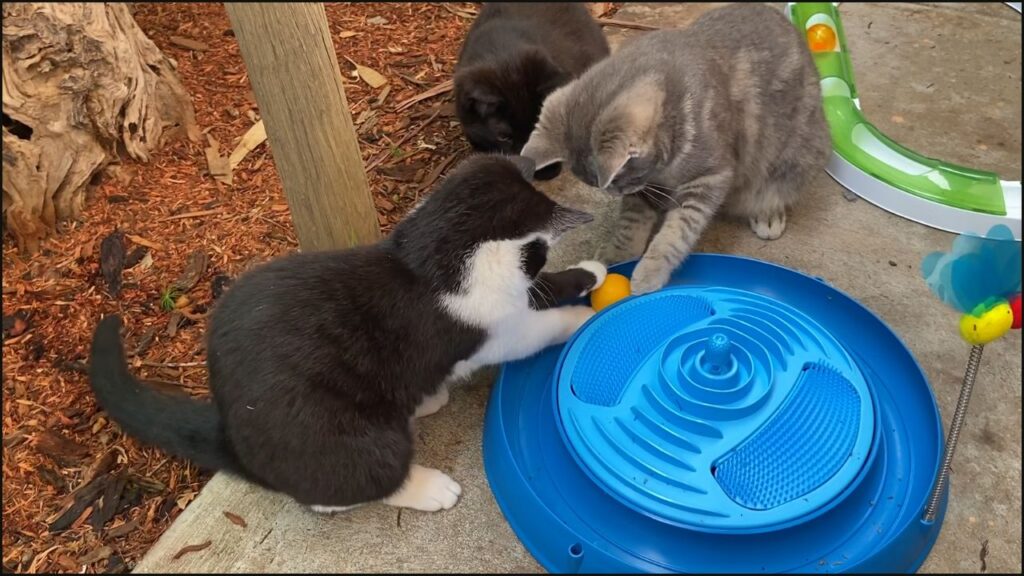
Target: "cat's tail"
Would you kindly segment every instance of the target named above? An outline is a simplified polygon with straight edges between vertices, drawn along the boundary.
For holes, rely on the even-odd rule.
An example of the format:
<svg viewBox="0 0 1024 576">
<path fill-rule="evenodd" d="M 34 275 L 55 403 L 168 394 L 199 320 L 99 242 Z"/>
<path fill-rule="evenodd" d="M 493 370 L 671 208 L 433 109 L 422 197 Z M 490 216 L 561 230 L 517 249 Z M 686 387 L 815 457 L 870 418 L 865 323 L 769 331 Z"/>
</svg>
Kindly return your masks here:
<svg viewBox="0 0 1024 576">
<path fill-rule="evenodd" d="M 95 332 L 92 345 L 89 372 L 91 385 L 99 403 L 112 420 L 116 421 L 127 434 L 141 441 L 158 447 L 169 453 L 186 458 L 201 467 L 213 470 L 224 470 L 243 475 L 235 457 L 224 435 L 218 410 L 212 402 L 196 400 L 184 395 L 180 396 L 163 393 L 140 382 L 129 372 L 120 336 L 121 320 L 118 315 L 109 315 L 101 320 Z"/>
</svg>

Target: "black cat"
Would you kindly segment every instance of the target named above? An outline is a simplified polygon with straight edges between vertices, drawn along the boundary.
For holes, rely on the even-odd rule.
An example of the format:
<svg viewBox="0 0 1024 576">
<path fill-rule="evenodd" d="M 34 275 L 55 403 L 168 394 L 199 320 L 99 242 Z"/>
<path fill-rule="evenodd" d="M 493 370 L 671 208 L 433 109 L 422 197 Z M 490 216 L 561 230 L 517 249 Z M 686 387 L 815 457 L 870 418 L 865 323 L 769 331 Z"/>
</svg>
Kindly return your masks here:
<svg viewBox="0 0 1024 576">
<path fill-rule="evenodd" d="M 209 323 L 207 352 L 213 403 L 164 394 L 137 381 L 128 371 L 120 335 L 121 318 L 109 315 L 100 322 L 92 344 L 90 378 L 99 403 L 126 433 L 208 468 L 225 470 L 290 496 L 318 511 L 335 511 L 372 500 L 423 510 L 447 509 L 455 504 L 462 489 L 443 472 L 413 464 L 412 418 L 434 413 L 448 401 L 448 382 L 481 366 L 526 357 L 547 346 L 565 341 L 594 311 L 584 306 L 549 307 L 556 302 L 582 295 L 604 280 L 605 267 L 589 261 L 559 273 L 542 273 L 548 246 L 567 230 L 591 219 L 587 214 L 557 204 L 532 187 L 533 163 L 524 158 L 481 155 L 466 160 L 382 242 L 348 250 L 293 254 L 262 265 L 241 276 L 218 301 Z"/>
<path fill-rule="evenodd" d="M 583 3 L 498 3 L 484 3 L 479 15 L 470 28 L 459 57 L 454 80 L 456 111 L 467 139 L 476 150 L 517 154 L 525 144 L 536 123 L 542 103 L 548 94 L 581 74 L 592 65 L 609 54 L 609 47 L 599 27 Z"/>
</svg>

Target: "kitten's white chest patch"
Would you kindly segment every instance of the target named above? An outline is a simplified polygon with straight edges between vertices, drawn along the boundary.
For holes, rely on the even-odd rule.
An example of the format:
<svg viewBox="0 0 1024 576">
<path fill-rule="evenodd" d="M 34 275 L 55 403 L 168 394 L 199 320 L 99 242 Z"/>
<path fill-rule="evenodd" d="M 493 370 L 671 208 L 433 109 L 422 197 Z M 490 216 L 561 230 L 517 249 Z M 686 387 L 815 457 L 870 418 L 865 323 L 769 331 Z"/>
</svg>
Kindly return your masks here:
<svg viewBox="0 0 1024 576">
<path fill-rule="evenodd" d="M 460 292 L 443 295 L 441 302 L 445 309 L 458 319 L 471 325 L 486 329 L 498 323 L 502 318 L 528 308 L 528 290 L 531 282 L 522 269 L 522 246 L 536 237 L 530 237 L 525 239 L 491 241 L 480 244 L 468 261 Z"/>
</svg>

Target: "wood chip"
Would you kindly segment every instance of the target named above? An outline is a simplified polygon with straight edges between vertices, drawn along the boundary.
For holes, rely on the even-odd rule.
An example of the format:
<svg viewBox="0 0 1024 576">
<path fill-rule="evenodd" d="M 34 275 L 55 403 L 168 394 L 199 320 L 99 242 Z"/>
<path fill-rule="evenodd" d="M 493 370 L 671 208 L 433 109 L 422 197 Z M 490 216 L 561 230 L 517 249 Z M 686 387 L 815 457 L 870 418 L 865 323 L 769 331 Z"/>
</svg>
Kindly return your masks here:
<svg viewBox="0 0 1024 576">
<path fill-rule="evenodd" d="M 116 456 L 113 450 L 106 451 L 91 464 L 84 474 L 81 483 L 83 486 L 91 482 L 96 478 L 108 472 L 115 462 Z"/>
<path fill-rule="evenodd" d="M 640 30 L 659 30 L 662 28 L 656 26 L 608 18 L 599 18 L 595 21 L 600 25 L 606 27 L 615 27 Z"/>
<path fill-rule="evenodd" d="M 447 80 L 439 84 L 400 103 L 395 106 L 395 112 L 400 112 L 421 101 L 449 92 L 453 89 L 453 80 Z"/>
<path fill-rule="evenodd" d="M 208 209 L 210 210 L 205 210 L 183 213 L 174 215 L 157 220 L 157 222 L 185 219 L 208 216 L 221 213 L 222 209 Z"/>
<path fill-rule="evenodd" d="M 607 2 L 600 2 L 596 3 L 588 3 L 588 8 L 591 14 L 595 18 L 601 18 L 611 10 L 613 6 L 613 3 Z"/>
<path fill-rule="evenodd" d="M 231 522 L 236 525 L 242 528 L 247 528 L 247 522 L 243 518 L 236 514 L 228 511 L 223 511 L 224 516 Z"/>
<path fill-rule="evenodd" d="M 208 45 L 202 42 L 195 40 L 179 36 L 171 36 L 169 39 L 170 42 L 176 45 L 190 50 L 199 51 L 205 51 L 211 49 Z"/>
<path fill-rule="evenodd" d="M 198 282 L 206 270 L 209 263 L 209 256 L 205 250 L 195 250 L 189 254 L 185 269 L 179 277 L 172 283 L 171 288 L 183 293 L 190 291 Z"/>
<path fill-rule="evenodd" d="M 126 237 L 134 243 L 143 246 L 145 246 L 154 250 L 164 250 L 164 247 L 160 244 L 149 240 L 143 237 L 136 235 L 127 235 Z"/>
<path fill-rule="evenodd" d="M 49 524 L 48 528 L 51 533 L 65 530 L 77 522 L 84 521 L 85 515 L 93 502 L 97 499 L 109 480 L 108 476 L 101 476 L 84 485 L 65 497 L 62 503 L 62 512 Z"/>
<path fill-rule="evenodd" d="M 360 33 L 359 32 L 351 31 L 346 30 L 339 33 L 339 38 L 341 39 L 345 39 L 353 37 L 360 35 Z"/>
<path fill-rule="evenodd" d="M 208 170 L 211 176 L 218 181 L 230 185 L 232 184 L 232 172 L 229 158 L 220 156 L 220 143 L 210 134 L 206 134 L 209 146 L 204 149 L 206 157 Z"/>
<path fill-rule="evenodd" d="M 120 294 L 122 281 L 122 273 L 125 266 L 126 258 L 123 233 L 116 230 L 101 241 L 100 252 L 100 269 L 110 295 L 117 298 Z"/>
<path fill-rule="evenodd" d="M 212 545 L 212 540 L 208 540 L 200 544 L 187 545 L 180 549 L 172 558 L 172 560 L 177 560 L 187 554 L 204 550 Z"/>
<path fill-rule="evenodd" d="M 132 532 L 139 528 L 139 524 L 137 520 L 131 520 L 110 529 L 106 532 L 108 538 L 114 539 L 115 538 L 119 538 Z"/>
<path fill-rule="evenodd" d="M 238 165 L 251 151 L 255 149 L 267 139 L 267 134 L 263 120 L 261 119 L 252 126 L 243 136 L 229 157 L 230 170 L 234 170 Z"/>
</svg>

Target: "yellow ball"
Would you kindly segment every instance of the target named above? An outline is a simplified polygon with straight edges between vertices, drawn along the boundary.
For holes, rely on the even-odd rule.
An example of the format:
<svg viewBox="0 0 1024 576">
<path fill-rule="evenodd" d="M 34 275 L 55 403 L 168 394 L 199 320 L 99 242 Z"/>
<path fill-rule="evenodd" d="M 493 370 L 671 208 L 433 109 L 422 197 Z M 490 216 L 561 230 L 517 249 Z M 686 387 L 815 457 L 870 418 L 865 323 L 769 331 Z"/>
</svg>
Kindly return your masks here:
<svg viewBox="0 0 1024 576">
<path fill-rule="evenodd" d="M 608 306 L 630 295 L 631 290 L 629 278 L 620 274 L 609 273 L 600 287 L 591 292 L 591 304 L 595 311 L 599 311 Z"/>
<path fill-rule="evenodd" d="M 807 39 L 809 47 L 812 52 L 827 52 L 834 51 L 837 45 L 837 39 L 835 31 L 829 26 L 824 24 L 816 24 L 807 29 Z"/>
<path fill-rule="evenodd" d="M 960 325 L 961 336 L 964 340 L 973 345 L 985 345 L 1001 337 L 1011 329 L 1013 321 L 1013 313 L 1009 304 L 1004 300 L 980 315 L 966 314 L 961 318 Z"/>
</svg>

